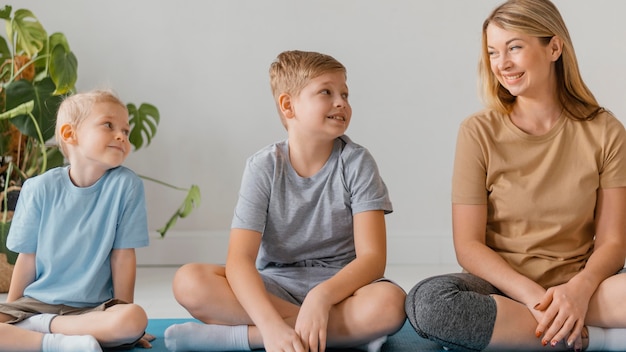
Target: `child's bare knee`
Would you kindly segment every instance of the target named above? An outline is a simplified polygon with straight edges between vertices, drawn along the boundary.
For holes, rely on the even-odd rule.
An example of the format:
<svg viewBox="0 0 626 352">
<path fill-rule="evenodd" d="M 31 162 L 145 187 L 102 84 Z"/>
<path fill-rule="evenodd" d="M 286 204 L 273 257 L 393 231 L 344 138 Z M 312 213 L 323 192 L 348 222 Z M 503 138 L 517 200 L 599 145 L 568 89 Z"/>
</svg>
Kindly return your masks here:
<svg viewBox="0 0 626 352">
<path fill-rule="evenodd" d="M 370 323 L 372 328 L 386 334 L 392 334 L 401 328 L 406 319 L 405 308 L 404 310 L 406 294 L 402 289 L 394 284 L 387 282 L 381 282 L 376 284 L 370 294 L 368 307 L 366 313 L 364 310 L 365 317 Z"/>
<path fill-rule="evenodd" d="M 184 265 L 176 271 L 172 283 L 172 288 L 174 296 L 179 303 L 184 305 L 185 298 L 189 296 L 188 292 L 194 292 L 195 287 L 198 283 L 199 275 L 199 269 L 198 264 L 193 263 Z"/>
<path fill-rule="evenodd" d="M 135 304 L 125 304 L 120 306 L 120 308 L 117 313 L 117 319 L 115 319 L 115 327 L 120 333 L 120 338 L 128 339 L 132 342 L 143 335 L 148 323 L 147 315 L 143 308 Z"/>
</svg>

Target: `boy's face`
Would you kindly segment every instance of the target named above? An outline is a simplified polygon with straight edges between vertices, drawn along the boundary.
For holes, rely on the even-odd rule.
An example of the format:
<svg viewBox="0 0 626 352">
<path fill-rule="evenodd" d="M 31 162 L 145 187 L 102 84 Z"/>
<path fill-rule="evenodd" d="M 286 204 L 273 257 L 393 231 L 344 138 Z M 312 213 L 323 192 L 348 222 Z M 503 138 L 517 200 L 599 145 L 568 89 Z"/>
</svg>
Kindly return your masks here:
<svg viewBox="0 0 626 352">
<path fill-rule="evenodd" d="M 351 118 L 352 110 L 348 100 L 348 88 L 346 83 L 345 74 L 342 72 L 329 72 L 321 75 L 310 80 L 297 96 L 292 99 L 292 118 L 288 118 L 289 130 L 293 128 L 297 128 L 304 133 L 324 136 L 333 139 L 343 135 L 347 129 Z"/>
<path fill-rule="evenodd" d="M 94 104 L 91 112 L 87 118 L 79 125 L 75 133 L 75 147 L 73 152 L 83 163 L 92 163 L 96 166 L 100 166 L 105 169 L 109 169 L 121 165 L 132 149 L 128 137 L 130 129 L 128 113 L 126 108 L 117 104 L 108 102 L 99 102 Z"/>
</svg>

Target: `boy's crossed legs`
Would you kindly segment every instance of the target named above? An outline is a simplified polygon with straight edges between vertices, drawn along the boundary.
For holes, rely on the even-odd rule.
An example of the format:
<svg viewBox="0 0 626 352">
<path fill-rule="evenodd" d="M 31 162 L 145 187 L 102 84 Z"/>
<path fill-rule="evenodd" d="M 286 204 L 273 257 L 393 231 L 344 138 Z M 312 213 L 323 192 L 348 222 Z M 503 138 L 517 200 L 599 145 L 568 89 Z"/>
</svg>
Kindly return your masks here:
<svg viewBox="0 0 626 352">
<path fill-rule="evenodd" d="M 224 267 L 204 264 L 188 264 L 179 270 L 174 280 L 174 294 L 179 303 L 184 307 L 196 318 L 207 324 L 188 323 L 172 326 L 165 331 L 165 345 L 172 351 L 210 350 L 219 351 L 235 351 L 255 349 L 264 347 L 262 336 L 234 295 L 226 279 Z M 370 350 L 379 350 L 386 337 L 401 328 L 405 318 L 404 307 L 404 291 L 393 283 L 383 281 L 370 284 L 356 291 L 354 295 L 334 306 L 329 313 L 327 345 L 331 347 L 355 347 L 364 345 Z M 270 300 L 287 325 L 293 328 L 300 309 L 297 305 L 270 294 Z"/>
</svg>

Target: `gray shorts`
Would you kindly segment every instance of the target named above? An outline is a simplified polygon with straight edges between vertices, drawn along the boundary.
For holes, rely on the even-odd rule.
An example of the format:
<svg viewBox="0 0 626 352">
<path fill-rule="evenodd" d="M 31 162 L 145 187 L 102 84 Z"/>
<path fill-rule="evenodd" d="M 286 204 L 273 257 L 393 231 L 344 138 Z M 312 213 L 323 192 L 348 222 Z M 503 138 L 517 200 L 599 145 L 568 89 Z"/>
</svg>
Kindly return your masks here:
<svg viewBox="0 0 626 352">
<path fill-rule="evenodd" d="M 112 299 L 94 307 L 90 307 L 80 308 L 63 305 L 48 304 L 29 297 L 21 297 L 15 301 L 8 303 L 0 303 L 0 313 L 13 317 L 14 318 L 4 322 L 12 324 L 17 323 L 30 317 L 36 315 L 46 313 L 61 315 L 78 315 L 96 311 L 103 311 L 112 306 L 119 304 L 123 304 L 127 303 L 118 299 Z"/>
<path fill-rule="evenodd" d="M 269 266 L 259 271 L 267 291 L 271 294 L 296 305 L 300 306 L 311 289 L 335 275 L 342 268 L 319 266 Z M 372 282 L 379 282 L 383 281 L 393 283 L 401 287 L 389 279 L 383 277 Z"/>
</svg>

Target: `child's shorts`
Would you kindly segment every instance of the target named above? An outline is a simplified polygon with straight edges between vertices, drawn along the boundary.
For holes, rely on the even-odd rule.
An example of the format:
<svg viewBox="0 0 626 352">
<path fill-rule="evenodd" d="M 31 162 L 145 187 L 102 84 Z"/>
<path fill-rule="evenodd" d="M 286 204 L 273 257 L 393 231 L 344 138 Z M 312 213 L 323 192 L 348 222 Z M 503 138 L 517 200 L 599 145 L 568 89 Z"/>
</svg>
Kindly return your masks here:
<svg viewBox="0 0 626 352">
<path fill-rule="evenodd" d="M 77 308 L 65 305 L 60 305 L 48 304 L 29 297 L 21 297 L 15 301 L 8 303 L 0 303 L 0 313 L 13 317 L 14 318 L 4 322 L 12 324 L 17 323 L 30 317 L 36 315 L 46 313 L 61 315 L 78 315 L 96 311 L 103 311 L 112 306 L 119 304 L 123 304 L 127 303 L 118 299 L 112 299 L 94 307 Z"/>
<path fill-rule="evenodd" d="M 341 268 L 325 266 L 269 266 L 259 271 L 265 286 L 266 290 L 271 294 L 296 305 L 300 306 L 311 289 L 335 275 Z M 386 278 L 381 278 L 374 281 L 375 282 L 385 281 L 397 284 Z"/>
</svg>

